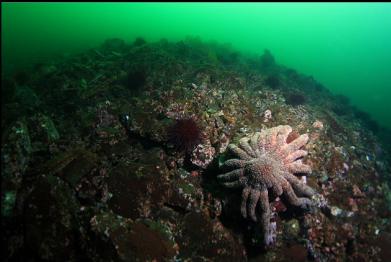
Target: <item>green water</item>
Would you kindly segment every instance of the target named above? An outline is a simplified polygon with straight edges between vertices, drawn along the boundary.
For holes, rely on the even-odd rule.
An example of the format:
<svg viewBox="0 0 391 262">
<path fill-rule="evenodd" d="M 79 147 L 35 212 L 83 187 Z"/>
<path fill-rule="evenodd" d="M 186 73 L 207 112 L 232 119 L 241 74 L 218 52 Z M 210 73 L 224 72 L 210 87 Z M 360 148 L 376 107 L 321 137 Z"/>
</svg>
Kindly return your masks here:
<svg viewBox="0 0 391 262">
<path fill-rule="evenodd" d="M 2 7 L 2 54 L 3 74 L 52 58 L 81 51 L 101 44 L 107 38 L 117 37 L 132 42 L 135 37 L 142 36 L 148 41 L 154 41 L 165 38 L 171 41 L 181 40 L 188 36 L 199 36 L 206 41 L 211 40 L 232 43 L 233 47 L 245 53 L 261 54 L 266 47 L 272 52 L 278 63 L 291 67 L 302 73 L 313 76 L 334 93 L 347 95 L 354 105 L 369 113 L 381 125 L 391 128 L 391 117 L 389 117 L 391 92 L 391 4 L 387 3 L 301 3 L 297 4 L 285 3 L 247 3 L 243 4 L 231 3 L 166 3 L 59 3 L 55 4 L 5 3 Z"/>
</svg>

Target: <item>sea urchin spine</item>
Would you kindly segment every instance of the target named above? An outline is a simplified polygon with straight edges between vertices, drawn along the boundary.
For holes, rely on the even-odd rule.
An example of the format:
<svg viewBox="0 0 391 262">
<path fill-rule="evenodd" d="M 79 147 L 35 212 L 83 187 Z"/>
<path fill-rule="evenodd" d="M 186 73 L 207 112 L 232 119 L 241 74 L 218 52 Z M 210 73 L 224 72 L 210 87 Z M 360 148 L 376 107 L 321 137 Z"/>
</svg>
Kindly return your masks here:
<svg viewBox="0 0 391 262">
<path fill-rule="evenodd" d="M 202 133 L 201 129 L 197 123 L 193 118 L 187 118 L 185 119 L 178 119 L 172 126 L 168 128 L 168 139 L 170 143 L 174 145 L 175 148 L 179 151 L 188 153 L 192 151 L 196 146 L 202 142 Z"/>
</svg>

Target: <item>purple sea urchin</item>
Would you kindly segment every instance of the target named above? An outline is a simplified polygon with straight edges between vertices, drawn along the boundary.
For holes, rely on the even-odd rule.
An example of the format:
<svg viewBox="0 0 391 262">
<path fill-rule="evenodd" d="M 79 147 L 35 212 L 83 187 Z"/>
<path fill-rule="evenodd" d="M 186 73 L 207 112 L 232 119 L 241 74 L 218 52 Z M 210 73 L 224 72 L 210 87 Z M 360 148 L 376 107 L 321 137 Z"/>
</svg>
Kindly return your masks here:
<svg viewBox="0 0 391 262">
<path fill-rule="evenodd" d="M 306 99 L 304 95 L 299 93 L 291 93 L 286 96 L 286 103 L 289 105 L 296 106 L 301 105 L 305 103 L 306 103 Z"/>
<path fill-rule="evenodd" d="M 179 119 L 167 130 L 169 142 L 174 145 L 175 148 L 179 151 L 183 151 L 187 153 L 191 152 L 198 144 L 202 142 L 202 133 L 201 129 L 197 123 L 193 118 L 188 118 L 184 119 Z"/>
</svg>

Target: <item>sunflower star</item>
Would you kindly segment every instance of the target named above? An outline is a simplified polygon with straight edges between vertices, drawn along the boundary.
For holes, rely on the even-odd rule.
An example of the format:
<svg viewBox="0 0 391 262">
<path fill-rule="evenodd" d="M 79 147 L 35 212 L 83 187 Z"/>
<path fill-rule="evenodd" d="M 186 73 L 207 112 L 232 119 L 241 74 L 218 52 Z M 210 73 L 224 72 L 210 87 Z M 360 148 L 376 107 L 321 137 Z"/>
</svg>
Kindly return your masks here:
<svg viewBox="0 0 391 262">
<path fill-rule="evenodd" d="M 292 128 L 288 125 L 283 125 L 263 130 L 255 133 L 249 137 L 244 137 L 239 140 L 239 145 L 230 144 L 227 149 L 238 158 L 227 160 L 221 167 L 225 173 L 217 176 L 224 186 L 231 188 L 243 187 L 242 194 L 241 213 L 244 218 L 250 217 L 253 221 L 257 221 L 256 208 L 258 205 L 264 231 L 264 243 L 268 245 L 272 244 L 274 240 L 271 232 L 272 228 L 270 223 L 271 213 L 269 203 L 268 190 L 269 188 L 276 197 L 283 194 L 285 198 L 290 204 L 304 208 L 308 208 L 312 205 L 312 201 L 308 198 L 314 195 L 314 190 L 298 179 L 294 174 L 297 173 L 311 173 L 311 167 L 302 163 L 301 158 L 307 155 L 307 151 L 300 149 L 307 143 L 309 138 L 307 134 L 303 134 L 292 141 L 288 136 L 292 132 Z"/>
</svg>

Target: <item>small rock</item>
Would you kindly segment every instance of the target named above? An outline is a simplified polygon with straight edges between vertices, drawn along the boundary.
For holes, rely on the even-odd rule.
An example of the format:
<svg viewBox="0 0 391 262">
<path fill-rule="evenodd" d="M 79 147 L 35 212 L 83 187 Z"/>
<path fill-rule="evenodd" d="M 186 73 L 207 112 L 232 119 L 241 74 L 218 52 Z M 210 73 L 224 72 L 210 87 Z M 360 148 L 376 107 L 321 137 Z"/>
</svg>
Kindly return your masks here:
<svg viewBox="0 0 391 262">
<path fill-rule="evenodd" d="M 284 212 L 288 209 L 287 208 L 283 202 L 282 202 L 280 198 L 276 198 L 276 199 L 272 204 L 273 207 L 277 213 Z"/>
<path fill-rule="evenodd" d="M 345 173 L 349 171 L 349 165 L 345 163 L 343 163 L 343 168 L 345 172 Z"/>
<path fill-rule="evenodd" d="M 324 127 L 322 122 L 318 120 L 316 120 L 313 124 L 312 126 L 315 128 L 322 130 L 323 128 Z"/>
<path fill-rule="evenodd" d="M 208 143 L 204 144 L 200 144 L 193 150 L 191 158 L 191 162 L 195 165 L 202 168 L 206 168 L 213 159 L 215 154 L 215 148 L 211 146 L 209 140 Z"/>
<path fill-rule="evenodd" d="M 267 121 L 268 123 L 271 118 L 272 118 L 272 114 L 271 109 L 270 111 L 269 109 L 265 111 L 264 114 L 264 120 L 265 124 Z"/>
<path fill-rule="evenodd" d="M 356 184 L 354 184 L 352 189 L 353 191 L 353 196 L 356 198 L 360 198 L 365 197 L 365 195 Z"/>
<path fill-rule="evenodd" d="M 330 211 L 332 212 L 330 213 L 334 216 L 338 216 L 342 214 L 343 210 L 335 206 L 332 206 Z"/>
<path fill-rule="evenodd" d="M 358 207 L 356 202 L 353 198 L 349 198 L 348 201 L 348 203 L 350 207 L 352 212 L 356 212 L 358 211 Z"/>
<path fill-rule="evenodd" d="M 297 219 L 290 219 L 284 226 L 284 228 L 285 236 L 289 238 L 293 238 L 297 237 L 300 231 L 300 227 L 299 222 Z"/>
<path fill-rule="evenodd" d="M 219 153 L 224 153 L 227 148 L 228 144 L 229 145 L 230 140 L 224 133 L 220 136 L 219 141 Z"/>
</svg>

